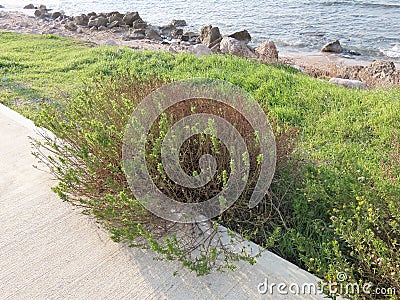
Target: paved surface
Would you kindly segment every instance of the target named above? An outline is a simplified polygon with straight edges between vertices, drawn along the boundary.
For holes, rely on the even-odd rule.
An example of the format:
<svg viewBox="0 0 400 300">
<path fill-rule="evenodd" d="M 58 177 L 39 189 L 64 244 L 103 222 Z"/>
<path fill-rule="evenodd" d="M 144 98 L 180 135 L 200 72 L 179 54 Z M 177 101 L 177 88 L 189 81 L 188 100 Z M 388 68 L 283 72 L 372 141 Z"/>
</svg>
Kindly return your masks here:
<svg viewBox="0 0 400 300">
<path fill-rule="evenodd" d="M 180 268 L 177 263 L 154 261 L 151 253 L 135 249 L 130 249 L 111 241 L 107 233 L 96 225 L 90 217 L 83 215 L 69 204 L 61 201 L 49 188 L 53 183 L 49 175 L 32 167 L 36 162 L 32 155 L 28 137 L 36 135 L 32 124 L 21 116 L 0 105 L 0 256 L 0 299 L 170 299 L 322 299 L 323 295 L 280 295 L 275 285 L 274 293 L 260 294 L 257 286 L 267 278 L 269 284 L 278 283 L 294 284 L 317 283 L 317 278 L 269 252 L 265 253 L 254 266 L 240 262 L 235 272 L 216 273 L 201 277 Z M 173 277 L 174 270 L 179 270 L 178 275 Z"/>
</svg>

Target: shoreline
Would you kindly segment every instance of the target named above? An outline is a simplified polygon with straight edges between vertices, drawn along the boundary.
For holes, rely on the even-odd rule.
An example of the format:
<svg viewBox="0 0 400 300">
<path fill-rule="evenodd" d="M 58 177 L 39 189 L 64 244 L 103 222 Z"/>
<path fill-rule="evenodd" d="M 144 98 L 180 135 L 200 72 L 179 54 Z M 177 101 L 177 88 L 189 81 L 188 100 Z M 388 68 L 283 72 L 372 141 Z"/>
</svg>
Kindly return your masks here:
<svg viewBox="0 0 400 300">
<path fill-rule="evenodd" d="M 112 30 L 94 30 L 85 26 L 79 26 L 77 30 L 68 30 L 65 23 L 55 20 L 51 20 L 47 18 L 39 18 L 27 13 L 18 11 L 10 12 L 0 11 L 0 31 L 8 31 L 17 33 L 40 34 L 52 34 L 87 41 L 97 45 L 112 46 L 126 46 L 136 50 L 157 50 L 168 51 L 173 53 L 186 52 L 191 52 L 197 55 L 208 54 L 212 53 L 205 53 L 204 49 L 196 50 L 196 43 L 190 42 L 157 40 L 146 38 L 124 40 L 124 35 L 130 32 L 128 28 L 118 27 Z M 341 78 L 361 81 L 368 87 L 373 87 L 400 86 L 400 63 L 378 60 L 385 63 L 379 65 L 377 71 L 373 59 L 363 59 L 358 57 L 353 59 L 340 54 L 320 52 L 316 51 L 312 52 L 303 52 L 297 51 L 289 52 L 285 50 L 280 53 L 278 48 L 279 58 L 274 62 L 281 64 L 291 66 L 298 69 L 302 72 L 317 78 L 327 79 L 336 77 Z M 157 26 L 151 26 L 153 29 Z M 199 42 L 198 45 L 204 45 Z"/>
</svg>

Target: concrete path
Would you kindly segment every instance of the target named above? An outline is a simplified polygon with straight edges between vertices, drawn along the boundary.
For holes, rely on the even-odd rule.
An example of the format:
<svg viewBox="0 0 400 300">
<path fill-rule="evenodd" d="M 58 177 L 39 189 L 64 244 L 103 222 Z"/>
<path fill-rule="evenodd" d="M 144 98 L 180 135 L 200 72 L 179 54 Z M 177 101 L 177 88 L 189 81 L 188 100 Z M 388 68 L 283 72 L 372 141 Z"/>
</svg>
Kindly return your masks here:
<svg viewBox="0 0 400 300">
<path fill-rule="evenodd" d="M 317 283 L 317 278 L 269 252 L 265 253 L 254 266 L 244 263 L 239 263 L 236 272 L 214 273 L 207 276 L 199 277 L 180 267 L 177 263 L 153 261 L 153 253 L 125 247 L 110 240 L 108 234 L 89 217 L 82 214 L 68 203 L 63 202 L 49 189 L 53 183 L 49 175 L 32 167 L 37 161 L 32 157 L 28 136 L 35 136 L 34 126 L 31 122 L 3 106 L 0 106 L 0 274 L 0 299 L 204 299 L 323 299 L 323 295 L 312 295 L 308 292 L 295 295 L 288 288 L 289 284 L 293 292 L 304 284 Z M 279 293 L 276 286 L 265 294 L 259 293 L 258 288 L 265 293 L 265 285 L 258 286 L 267 279 L 269 285 L 287 284 L 286 288 L 281 287 L 284 293 Z M 173 277 L 174 270 L 179 270 L 178 275 Z"/>
</svg>

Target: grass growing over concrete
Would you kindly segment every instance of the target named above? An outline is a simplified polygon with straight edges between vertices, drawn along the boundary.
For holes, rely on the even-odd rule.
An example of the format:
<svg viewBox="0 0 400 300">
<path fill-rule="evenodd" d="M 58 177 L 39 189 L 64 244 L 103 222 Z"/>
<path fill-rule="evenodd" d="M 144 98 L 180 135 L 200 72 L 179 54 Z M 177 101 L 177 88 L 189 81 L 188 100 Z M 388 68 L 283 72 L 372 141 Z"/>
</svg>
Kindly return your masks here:
<svg viewBox="0 0 400 300">
<path fill-rule="evenodd" d="M 92 78 L 106 77 L 127 70 L 136 75 L 146 77 L 156 74 L 165 79 L 180 79 L 194 77 L 206 77 L 224 79 L 243 88 L 254 96 L 262 106 L 268 107 L 270 115 L 287 128 L 297 127 L 299 131 L 299 141 L 293 156 L 300 163 L 294 177 L 291 169 L 281 170 L 283 182 L 275 182 L 273 192 L 280 201 L 279 209 L 281 218 L 272 220 L 269 232 L 280 232 L 272 250 L 285 258 L 327 280 L 335 281 L 336 272 L 347 272 L 349 282 L 372 282 L 375 287 L 400 289 L 400 135 L 400 89 L 362 91 L 348 90 L 308 77 L 291 68 L 268 66 L 256 62 L 229 56 L 208 56 L 197 58 L 188 54 L 174 55 L 162 52 L 135 52 L 127 48 L 111 47 L 95 47 L 83 42 L 51 36 L 23 35 L 0 32 L 0 101 L 34 119 L 42 102 L 58 104 L 71 100 L 87 85 L 92 83 Z M 261 237 L 257 242 L 263 244 Z"/>
</svg>

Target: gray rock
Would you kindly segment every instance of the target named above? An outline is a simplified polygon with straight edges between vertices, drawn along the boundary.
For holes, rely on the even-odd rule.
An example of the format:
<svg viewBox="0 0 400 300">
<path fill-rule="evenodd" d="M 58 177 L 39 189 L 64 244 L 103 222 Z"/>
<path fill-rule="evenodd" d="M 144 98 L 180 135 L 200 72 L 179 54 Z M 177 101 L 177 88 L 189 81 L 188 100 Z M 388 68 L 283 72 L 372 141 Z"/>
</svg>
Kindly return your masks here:
<svg viewBox="0 0 400 300">
<path fill-rule="evenodd" d="M 42 18 L 44 18 L 46 14 L 44 11 L 37 9 L 34 13 L 35 17 Z"/>
<path fill-rule="evenodd" d="M 200 42 L 208 46 L 214 42 L 216 40 L 222 37 L 221 35 L 218 27 L 213 27 L 210 25 L 208 26 L 206 26 L 201 29 L 200 38 L 199 37 Z"/>
<path fill-rule="evenodd" d="M 86 14 L 82 14 L 78 16 L 75 16 L 74 18 L 74 22 L 78 25 L 83 26 L 87 26 L 89 21 L 89 16 L 85 15 Z"/>
<path fill-rule="evenodd" d="M 108 19 L 106 17 L 102 16 L 98 16 L 97 18 L 93 19 L 90 18 L 88 24 L 89 27 L 93 27 L 94 26 L 98 28 L 102 26 L 106 26 L 108 22 Z"/>
<path fill-rule="evenodd" d="M 143 39 L 145 38 L 145 34 L 139 32 L 135 32 L 129 35 L 126 35 L 122 37 L 122 40 L 126 41 L 135 40 Z"/>
<path fill-rule="evenodd" d="M 177 27 L 182 27 L 187 26 L 187 24 L 185 20 L 177 20 L 173 19 L 170 24 L 171 25 Z"/>
<path fill-rule="evenodd" d="M 117 46 L 118 45 L 115 41 L 110 39 L 111 40 L 107 40 L 104 44 L 104 45 L 111 46 Z"/>
<path fill-rule="evenodd" d="M 136 20 L 135 22 L 134 20 L 132 27 L 135 29 L 142 29 L 146 28 L 147 24 L 144 21 L 140 20 Z"/>
<path fill-rule="evenodd" d="M 344 49 L 342 47 L 339 41 L 340 40 L 335 40 L 335 41 L 328 43 L 321 48 L 321 51 L 324 52 L 339 53 L 343 52 Z"/>
<path fill-rule="evenodd" d="M 70 21 L 68 22 L 63 26 L 68 30 L 73 31 L 75 31 L 77 30 L 77 26 L 74 22 Z"/>
<path fill-rule="evenodd" d="M 36 8 L 33 4 L 29 4 L 25 6 L 24 5 L 23 9 L 35 9 Z"/>
<path fill-rule="evenodd" d="M 79 28 L 78 26 L 77 33 L 83 33 L 84 32 L 82 28 L 80 26 Z"/>
<path fill-rule="evenodd" d="M 205 55 L 209 55 L 213 53 L 206 45 L 202 44 L 199 44 L 192 46 L 191 52 L 195 54 L 197 56 Z"/>
<path fill-rule="evenodd" d="M 193 32 L 185 32 L 182 36 L 182 38 L 181 36 L 182 41 L 192 41 L 192 42 L 196 40 L 199 36 L 197 33 Z"/>
<path fill-rule="evenodd" d="M 51 18 L 53 19 L 57 19 L 62 17 L 62 13 L 60 12 L 55 12 L 51 14 Z"/>
<path fill-rule="evenodd" d="M 156 31 L 152 29 L 148 29 L 150 30 L 147 30 L 146 34 L 146 38 L 149 39 L 158 41 L 162 41 L 162 39 L 159 33 Z"/>
<path fill-rule="evenodd" d="M 112 22 L 107 25 L 107 28 L 111 29 L 117 26 L 119 26 L 120 22 L 117 20 L 116 20 Z"/>
<path fill-rule="evenodd" d="M 340 78 L 332 78 L 328 81 L 331 83 L 348 88 L 357 89 L 366 89 L 366 84 L 361 81 L 357 80 L 353 80 Z"/>
<path fill-rule="evenodd" d="M 19 26 L 25 28 L 29 26 L 27 22 L 23 21 L 19 23 Z"/>
<path fill-rule="evenodd" d="M 0 5 L 0 8 L 6 8 L 2 5 Z"/>
<path fill-rule="evenodd" d="M 117 22 L 117 24 L 118 26 L 124 24 L 126 23 L 123 20 L 123 14 L 121 18 L 120 15 L 122 14 L 116 13 L 108 17 L 108 22 L 111 23 Z"/>
<path fill-rule="evenodd" d="M 179 29 L 176 29 L 171 32 L 171 36 L 174 38 L 178 38 L 182 36 L 183 35 L 183 31 L 180 27 Z"/>
<path fill-rule="evenodd" d="M 46 6 L 41 4 L 38 9 L 43 11 L 47 11 L 47 7 Z"/>
<path fill-rule="evenodd" d="M 97 17 L 97 13 L 93 12 L 89 13 L 86 15 L 90 18 L 93 17 Z"/>
<path fill-rule="evenodd" d="M 272 41 L 266 41 L 255 48 L 255 51 L 259 58 L 261 60 L 265 62 L 276 62 L 278 59 L 278 52 L 275 43 Z"/>
<path fill-rule="evenodd" d="M 220 51 L 225 54 L 230 54 L 240 56 L 240 57 L 255 58 L 257 57 L 252 48 L 247 45 L 246 43 L 242 42 L 230 37 L 225 37 L 221 40 L 220 47 Z"/>
<path fill-rule="evenodd" d="M 172 37 L 172 32 L 177 29 L 174 25 L 170 24 L 165 26 L 160 26 L 159 29 L 162 35 Z"/>
<path fill-rule="evenodd" d="M 142 20 L 139 15 L 138 12 L 129 12 L 125 14 L 122 19 L 124 23 L 130 26 L 133 26 L 133 23 L 138 20 Z"/>
<path fill-rule="evenodd" d="M 243 30 L 234 33 L 228 36 L 234 38 L 237 40 L 245 42 L 247 45 L 251 40 L 251 36 L 247 30 Z"/>
<path fill-rule="evenodd" d="M 103 31 L 107 30 L 107 27 L 102 25 L 103 26 L 99 26 L 98 29 L 99 31 Z"/>
</svg>

